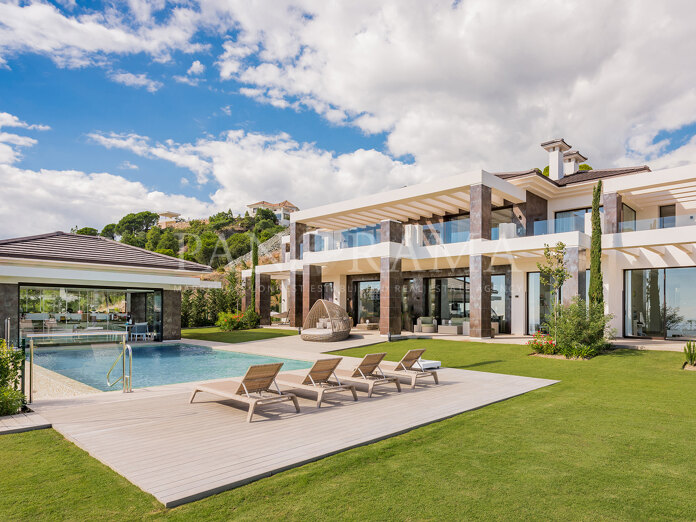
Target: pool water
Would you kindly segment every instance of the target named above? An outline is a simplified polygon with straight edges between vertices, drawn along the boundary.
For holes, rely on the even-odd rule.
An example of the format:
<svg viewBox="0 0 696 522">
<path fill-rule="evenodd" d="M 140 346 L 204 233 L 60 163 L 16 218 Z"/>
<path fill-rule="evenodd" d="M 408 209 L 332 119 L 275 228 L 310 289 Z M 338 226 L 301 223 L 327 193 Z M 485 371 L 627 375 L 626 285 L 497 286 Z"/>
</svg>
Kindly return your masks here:
<svg viewBox="0 0 696 522">
<path fill-rule="evenodd" d="M 244 375 L 249 365 L 277 362 L 284 362 L 281 371 L 310 368 L 311 362 L 286 359 L 217 350 L 207 347 L 183 343 L 163 343 L 165 344 L 133 346 L 133 363 L 132 386 L 136 388 L 240 376 Z M 112 345 L 95 347 L 73 347 L 37 349 L 34 355 L 35 364 L 85 384 L 103 391 L 120 389 L 121 382 L 110 389 L 106 383 L 107 372 L 120 353 L 121 346 Z M 121 374 L 121 361 L 112 372 L 111 381 L 116 380 Z"/>
</svg>

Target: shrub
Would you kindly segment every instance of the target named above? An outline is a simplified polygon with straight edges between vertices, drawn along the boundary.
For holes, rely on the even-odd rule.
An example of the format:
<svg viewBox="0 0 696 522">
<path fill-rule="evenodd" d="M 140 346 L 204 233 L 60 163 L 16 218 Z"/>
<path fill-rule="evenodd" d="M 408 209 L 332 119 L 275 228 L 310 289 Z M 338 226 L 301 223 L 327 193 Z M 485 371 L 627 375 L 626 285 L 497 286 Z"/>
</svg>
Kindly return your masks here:
<svg viewBox="0 0 696 522">
<path fill-rule="evenodd" d="M 588 358 L 596 356 L 608 346 L 608 340 L 613 334 L 609 326 L 612 315 L 605 315 L 601 305 L 593 304 L 587 305 L 580 297 L 575 297 L 569 305 L 557 305 L 558 310 L 554 310 L 546 316 L 546 325 L 550 331 L 556 332 L 556 353 L 562 354 L 568 357 L 577 357 Z"/>
<path fill-rule="evenodd" d="M 232 313 L 228 312 L 223 312 L 218 315 L 218 319 L 216 324 L 221 330 L 226 331 L 230 331 L 244 328 L 244 315 L 239 312 Z"/>
<path fill-rule="evenodd" d="M 223 312 L 219 314 L 216 326 L 225 331 L 229 331 L 241 329 L 249 329 L 258 327 L 260 320 L 260 315 L 250 308 L 243 313 L 239 312 L 229 313 L 231 312 Z"/>
<path fill-rule="evenodd" d="M 696 363 L 696 343 L 692 341 L 688 341 L 684 348 L 684 352 L 686 359 L 686 364 L 694 366 Z"/>
<path fill-rule="evenodd" d="M 0 388 L 19 388 L 20 385 L 23 354 L 20 350 L 16 350 L 7 346 L 4 340 L 0 339 Z"/>
<path fill-rule="evenodd" d="M 549 354 L 556 354 L 556 346 L 551 336 L 545 334 L 539 331 L 534 334 L 534 338 L 526 343 L 532 349 L 534 353 Z"/>
<path fill-rule="evenodd" d="M 259 326 L 260 322 L 260 318 L 259 314 L 255 312 L 255 310 L 248 308 L 244 313 L 244 318 L 245 328 L 255 328 Z"/>
<path fill-rule="evenodd" d="M 21 391 L 10 388 L 0 388 L 0 416 L 12 415 L 17 413 L 21 409 L 24 402 L 24 396 Z"/>
</svg>

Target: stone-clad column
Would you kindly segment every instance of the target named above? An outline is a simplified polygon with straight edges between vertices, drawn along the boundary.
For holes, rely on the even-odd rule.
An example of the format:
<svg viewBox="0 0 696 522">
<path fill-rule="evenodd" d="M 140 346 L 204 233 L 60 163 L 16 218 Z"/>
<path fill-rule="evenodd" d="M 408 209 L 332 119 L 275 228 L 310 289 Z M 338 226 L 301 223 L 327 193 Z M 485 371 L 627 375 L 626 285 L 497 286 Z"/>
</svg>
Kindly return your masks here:
<svg viewBox="0 0 696 522">
<path fill-rule="evenodd" d="M 306 231 L 306 225 L 302 223 L 292 222 L 290 225 L 290 249 L 289 256 L 290 260 L 300 259 L 300 245 L 302 241 L 304 235 Z"/>
<path fill-rule="evenodd" d="M 402 262 L 400 258 L 383 257 L 380 261 L 380 321 L 379 326 L 381 335 L 401 335 L 402 327 L 402 277 L 401 268 Z"/>
<path fill-rule="evenodd" d="M 480 184 L 471 186 L 470 191 L 470 239 L 491 239 L 491 187 Z"/>
<path fill-rule="evenodd" d="M 470 256 L 470 337 L 486 338 L 491 337 L 491 257 L 480 255 Z"/>
<path fill-rule="evenodd" d="M 380 241 L 384 242 L 403 243 L 404 225 L 400 222 L 393 220 L 384 220 L 380 222 Z"/>
<path fill-rule="evenodd" d="M 302 304 L 303 318 L 307 317 L 311 308 L 317 300 L 321 299 L 322 295 L 322 267 L 319 265 L 303 265 L 302 290 Z"/>
<path fill-rule="evenodd" d="M 524 227 L 526 236 L 531 236 L 535 235 L 535 223 L 540 222 L 544 222 L 548 220 L 548 201 L 545 199 L 529 191 L 526 191 L 526 202 L 513 206 L 515 216 L 519 219 L 521 225 Z M 547 225 L 537 225 L 539 235 L 547 232 Z M 519 217 L 518 212 L 521 214 Z"/>
<path fill-rule="evenodd" d="M 181 339 L 181 290 L 163 290 L 162 295 L 162 308 L 163 312 L 162 323 L 162 340 L 177 340 Z"/>
<path fill-rule="evenodd" d="M 567 268 L 571 276 L 563 285 L 561 289 L 561 297 L 563 304 L 569 304 L 575 296 L 580 296 L 584 301 L 586 290 L 586 277 L 587 261 L 586 250 L 576 247 L 567 247 L 565 259 Z"/>
<path fill-rule="evenodd" d="M 244 291 L 242 298 L 242 311 L 246 311 L 250 305 L 252 300 L 251 289 L 252 285 L 251 284 L 251 278 L 246 276 L 243 280 L 242 284 Z"/>
<path fill-rule="evenodd" d="M 255 296 L 255 311 L 260 315 L 260 325 L 271 325 L 270 310 L 271 286 L 271 279 L 270 274 L 256 273 Z"/>
<path fill-rule="evenodd" d="M 301 271 L 293 270 L 290 273 L 290 278 L 288 290 L 288 312 L 290 325 L 294 327 L 302 327 L 303 321 L 302 309 L 303 303 L 302 295 L 303 293 L 303 274 Z"/>
<path fill-rule="evenodd" d="M 316 251 L 316 235 L 309 233 L 304 233 L 302 243 L 303 241 L 303 252 L 312 252 Z"/>
<path fill-rule="evenodd" d="M 605 193 L 603 196 L 604 218 L 604 227 L 603 232 L 611 234 L 620 232 L 621 223 L 623 220 L 623 211 L 622 196 L 617 193 Z M 592 231 L 585 231 L 589 234 Z"/>
<path fill-rule="evenodd" d="M 19 318 L 18 314 L 19 306 L 19 285 L 12 283 L 2 283 L 0 286 L 0 338 L 4 339 L 9 338 L 11 343 L 16 343 L 18 339 Z M 10 332 L 5 332 L 5 319 L 10 317 Z"/>
</svg>

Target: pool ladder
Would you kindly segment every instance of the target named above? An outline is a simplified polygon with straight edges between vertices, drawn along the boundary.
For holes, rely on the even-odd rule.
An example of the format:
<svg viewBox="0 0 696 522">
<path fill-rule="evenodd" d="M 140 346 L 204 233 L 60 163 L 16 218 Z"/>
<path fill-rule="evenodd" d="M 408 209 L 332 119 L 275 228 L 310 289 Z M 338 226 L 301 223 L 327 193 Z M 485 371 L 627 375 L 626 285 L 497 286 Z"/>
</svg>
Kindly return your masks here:
<svg viewBox="0 0 696 522">
<path fill-rule="evenodd" d="M 128 393 L 132 392 L 132 349 L 130 345 L 126 344 L 124 339 L 123 345 L 123 349 L 112 365 L 107 374 L 106 378 L 108 387 L 112 387 L 121 381 L 123 384 L 123 393 Z M 119 362 L 119 359 L 122 363 L 122 375 L 113 382 L 110 382 L 110 377 L 111 373 Z M 126 373 L 126 355 L 128 355 L 128 373 Z"/>
</svg>

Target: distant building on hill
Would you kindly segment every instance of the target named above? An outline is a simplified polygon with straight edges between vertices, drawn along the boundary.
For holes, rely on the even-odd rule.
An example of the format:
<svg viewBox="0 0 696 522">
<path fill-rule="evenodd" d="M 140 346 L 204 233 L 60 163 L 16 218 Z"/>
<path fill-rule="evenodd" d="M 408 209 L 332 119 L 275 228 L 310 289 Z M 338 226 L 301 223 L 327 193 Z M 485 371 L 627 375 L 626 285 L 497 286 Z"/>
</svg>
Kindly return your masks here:
<svg viewBox="0 0 696 522">
<path fill-rule="evenodd" d="M 165 229 L 169 227 L 173 227 L 177 224 L 177 220 L 180 216 L 179 213 L 168 211 L 159 213 L 160 218 L 158 224 L 161 229 Z"/>
<path fill-rule="evenodd" d="M 299 208 L 287 200 L 285 200 L 279 203 L 272 203 L 265 201 L 261 201 L 248 205 L 247 206 L 252 216 L 255 216 L 257 210 L 261 208 L 273 211 L 277 218 L 280 225 L 285 226 L 289 226 L 290 222 L 290 213 L 300 210 Z"/>
</svg>

